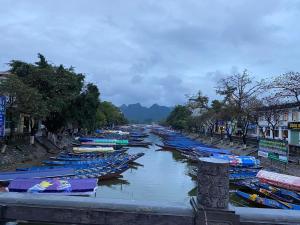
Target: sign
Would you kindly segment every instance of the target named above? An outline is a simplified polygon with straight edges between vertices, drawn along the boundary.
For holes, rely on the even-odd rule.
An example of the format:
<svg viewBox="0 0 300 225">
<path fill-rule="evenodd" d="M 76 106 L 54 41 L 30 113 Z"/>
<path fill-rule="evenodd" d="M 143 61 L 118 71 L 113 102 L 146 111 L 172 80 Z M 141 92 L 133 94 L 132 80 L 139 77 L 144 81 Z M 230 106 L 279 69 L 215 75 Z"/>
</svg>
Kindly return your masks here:
<svg viewBox="0 0 300 225">
<path fill-rule="evenodd" d="M 262 139 L 259 141 L 259 145 L 258 156 L 259 156 L 273 160 L 279 161 L 284 163 L 288 163 L 288 145 L 286 141 L 269 139 Z"/>
<path fill-rule="evenodd" d="M 3 138 L 5 134 L 5 120 L 6 104 L 6 97 L 4 96 L 0 96 L 0 138 Z"/>
<path fill-rule="evenodd" d="M 300 130 L 300 122 L 289 122 L 288 125 L 288 129 L 293 130 Z"/>
</svg>

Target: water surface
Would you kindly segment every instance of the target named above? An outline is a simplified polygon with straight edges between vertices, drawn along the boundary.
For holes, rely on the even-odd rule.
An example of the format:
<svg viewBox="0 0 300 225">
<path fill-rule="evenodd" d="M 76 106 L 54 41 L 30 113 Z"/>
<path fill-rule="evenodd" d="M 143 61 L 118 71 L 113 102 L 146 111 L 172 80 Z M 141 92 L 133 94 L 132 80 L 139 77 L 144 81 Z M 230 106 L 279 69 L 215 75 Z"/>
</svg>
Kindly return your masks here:
<svg viewBox="0 0 300 225">
<path fill-rule="evenodd" d="M 143 152 L 146 154 L 135 162 L 137 162 L 143 166 L 137 166 L 133 169 L 130 169 L 123 173 L 123 179 L 101 182 L 96 195 L 97 198 L 111 198 L 118 199 L 141 200 L 185 204 L 189 204 L 190 194 L 196 194 L 195 188 L 197 184 L 187 175 L 191 167 L 177 152 L 161 151 L 155 151 L 160 148 L 155 145 L 161 143 L 159 136 L 151 135 L 144 141 L 149 141 L 154 144 L 148 148 L 130 148 L 127 153 L 134 153 Z"/>
</svg>

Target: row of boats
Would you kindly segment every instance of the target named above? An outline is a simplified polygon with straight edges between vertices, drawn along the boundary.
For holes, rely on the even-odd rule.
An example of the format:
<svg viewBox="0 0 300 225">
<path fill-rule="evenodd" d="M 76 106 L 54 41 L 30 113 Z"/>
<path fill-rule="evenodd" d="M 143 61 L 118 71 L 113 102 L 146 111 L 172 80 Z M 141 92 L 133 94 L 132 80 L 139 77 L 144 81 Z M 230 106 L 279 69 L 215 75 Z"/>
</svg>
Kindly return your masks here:
<svg viewBox="0 0 300 225">
<path fill-rule="evenodd" d="M 12 192 L 45 193 L 72 195 L 91 195 L 95 193 L 98 186 L 99 181 L 122 177 L 122 173 L 129 169 L 138 158 L 142 157 L 145 153 L 127 154 L 129 143 L 141 143 L 133 145 L 141 147 L 147 147 L 152 143 L 144 142 L 144 138 L 148 135 L 140 131 L 130 132 L 119 131 L 121 132 L 106 132 L 104 131 L 96 136 L 90 137 L 80 137 L 75 139 L 71 151 L 63 152 L 56 156 L 42 162 L 42 166 L 35 166 L 18 168 L 14 171 L 0 173 L 0 190 Z"/>
<path fill-rule="evenodd" d="M 241 156 L 233 155 L 230 150 L 217 148 L 202 143 L 198 141 L 187 137 L 178 132 L 161 127 L 154 127 L 151 132 L 160 136 L 163 144 L 158 146 L 165 150 L 177 151 L 189 161 L 192 162 L 198 162 L 200 157 L 210 157 L 228 161 L 229 165 L 229 177 L 232 189 L 235 189 L 235 194 L 242 199 L 254 206 L 271 208 L 284 209 L 300 210 L 300 177 L 292 176 L 271 171 L 262 168 L 258 159 L 252 156 Z M 196 179 L 197 173 L 197 169 L 195 168 L 189 174 Z"/>
</svg>

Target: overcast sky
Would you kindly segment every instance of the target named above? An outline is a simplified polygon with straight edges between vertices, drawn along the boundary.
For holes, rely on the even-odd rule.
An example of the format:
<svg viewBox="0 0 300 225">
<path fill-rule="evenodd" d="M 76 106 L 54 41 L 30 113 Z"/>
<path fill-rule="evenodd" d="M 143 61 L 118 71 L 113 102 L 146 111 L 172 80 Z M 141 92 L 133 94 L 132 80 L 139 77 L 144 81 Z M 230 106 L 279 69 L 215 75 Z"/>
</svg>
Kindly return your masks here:
<svg viewBox="0 0 300 225">
<path fill-rule="evenodd" d="M 88 81 L 96 83 L 99 87 L 102 99 L 109 100 L 118 105 L 139 102 L 146 106 L 155 103 L 172 106 L 184 102 L 186 94 L 196 93 L 199 89 L 212 98 L 216 97 L 214 89 L 216 80 L 235 71 L 242 71 L 245 67 L 258 79 L 292 70 L 300 71 L 300 1 L 293 0 L 149 0 L 21 0 L 0 0 L 0 70 L 8 70 L 7 64 L 12 58 L 34 63 L 38 52 L 44 54 L 51 63 L 75 67 L 77 72 L 85 73 Z"/>
</svg>

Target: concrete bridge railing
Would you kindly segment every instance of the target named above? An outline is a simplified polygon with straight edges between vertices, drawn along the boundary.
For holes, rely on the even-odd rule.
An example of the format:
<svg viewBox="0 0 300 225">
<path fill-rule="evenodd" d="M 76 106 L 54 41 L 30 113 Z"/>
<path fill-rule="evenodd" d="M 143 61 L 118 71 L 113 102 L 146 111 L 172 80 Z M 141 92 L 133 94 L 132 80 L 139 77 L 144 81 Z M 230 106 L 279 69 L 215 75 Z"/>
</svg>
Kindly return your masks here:
<svg viewBox="0 0 300 225">
<path fill-rule="evenodd" d="M 187 207 L 165 203 L 149 202 L 125 200 L 103 199 L 52 195 L 35 195 L 24 193 L 0 193 L 0 221 L 12 221 L 21 220 L 23 221 L 62 224 L 78 224 L 125 225 L 229 225 L 280 224 L 300 224 L 300 212 L 288 210 L 262 209 L 242 207 L 234 207 L 229 204 L 229 180 L 228 165 L 225 161 L 206 158 L 201 158 L 199 163 L 198 178 L 198 192 L 197 197 L 191 199 L 191 205 Z"/>
</svg>

